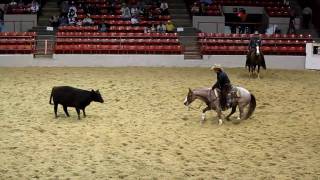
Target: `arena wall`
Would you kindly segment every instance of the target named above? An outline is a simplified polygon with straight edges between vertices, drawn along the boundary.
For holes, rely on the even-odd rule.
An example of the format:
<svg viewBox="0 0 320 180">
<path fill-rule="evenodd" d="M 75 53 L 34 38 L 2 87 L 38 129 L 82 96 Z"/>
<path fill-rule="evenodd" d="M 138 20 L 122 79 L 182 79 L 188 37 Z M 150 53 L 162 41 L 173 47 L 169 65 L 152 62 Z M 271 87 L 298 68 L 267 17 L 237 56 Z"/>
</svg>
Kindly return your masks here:
<svg viewBox="0 0 320 180">
<path fill-rule="evenodd" d="M 55 54 L 53 58 L 36 58 L 34 59 L 32 55 L 0 55 L 0 66 L 5 67 L 24 67 L 28 66 L 49 67 L 120 67 L 133 66 L 156 67 L 207 67 L 213 64 L 218 63 L 226 67 L 244 67 L 246 57 L 243 55 L 204 55 L 202 60 L 197 59 L 191 60 L 185 60 L 183 55 L 142 55 L 132 54 L 114 55 L 90 54 L 86 55 L 82 54 Z M 305 69 L 305 56 L 286 56 L 266 55 L 265 57 L 267 66 L 268 68 L 279 69 Z"/>
</svg>

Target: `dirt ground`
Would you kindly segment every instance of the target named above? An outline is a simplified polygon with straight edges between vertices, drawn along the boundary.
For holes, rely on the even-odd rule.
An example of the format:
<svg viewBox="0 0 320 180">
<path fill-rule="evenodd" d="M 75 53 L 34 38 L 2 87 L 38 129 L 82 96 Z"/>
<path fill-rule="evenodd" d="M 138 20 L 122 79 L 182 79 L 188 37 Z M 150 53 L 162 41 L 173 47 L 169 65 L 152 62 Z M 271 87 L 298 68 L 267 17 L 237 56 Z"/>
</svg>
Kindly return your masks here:
<svg viewBox="0 0 320 180">
<path fill-rule="evenodd" d="M 222 126 L 218 126 L 215 112 L 207 112 L 207 121 L 200 126 L 201 110 L 195 109 L 201 105 L 198 101 L 193 104 L 194 110 L 187 111 L 183 104 L 184 98 L 190 88 L 211 86 L 216 77 L 206 68 L 0 68 L 0 179 L 203 179 L 287 179 L 320 180 L 320 71 L 297 71 L 269 70 L 262 73 L 262 79 L 249 79 L 244 69 L 226 69 L 233 83 L 245 87 L 255 95 L 257 100 L 257 107 L 252 117 L 238 124 L 225 121 Z M 48 104 L 51 87 L 59 85 L 69 85 L 84 89 L 99 89 L 105 101 L 103 104 L 93 102 L 87 109 L 87 117 L 77 121 L 76 110 L 69 108 L 70 118 L 65 117 L 61 105 L 58 109 L 59 117 L 54 119 L 53 106 Z M 232 118 L 237 118 L 238 112 Z"/>
</svg>

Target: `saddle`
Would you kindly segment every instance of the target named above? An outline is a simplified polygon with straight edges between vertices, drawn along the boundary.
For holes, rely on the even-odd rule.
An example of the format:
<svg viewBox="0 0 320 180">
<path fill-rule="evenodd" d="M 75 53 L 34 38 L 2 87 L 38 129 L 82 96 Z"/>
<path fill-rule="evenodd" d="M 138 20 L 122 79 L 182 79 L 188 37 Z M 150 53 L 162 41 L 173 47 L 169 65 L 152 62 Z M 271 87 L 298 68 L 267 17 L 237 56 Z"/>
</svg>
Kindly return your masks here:
<svg viewBox="0 0 320 180">
<path fill-rule="evenodd" d="M 235 105 L 238 98 L 240 98 L 240 92 L 237 87 L 231 85 L 231 88 L 227 94 L 226 98 L 227 104 L 226 103 L 227 108 L 231 107 Z M 219 97 L 221 95 L 221 91 L 218 89 L 216 88 L 212 91 L 216 97 Z"/>
</svg>

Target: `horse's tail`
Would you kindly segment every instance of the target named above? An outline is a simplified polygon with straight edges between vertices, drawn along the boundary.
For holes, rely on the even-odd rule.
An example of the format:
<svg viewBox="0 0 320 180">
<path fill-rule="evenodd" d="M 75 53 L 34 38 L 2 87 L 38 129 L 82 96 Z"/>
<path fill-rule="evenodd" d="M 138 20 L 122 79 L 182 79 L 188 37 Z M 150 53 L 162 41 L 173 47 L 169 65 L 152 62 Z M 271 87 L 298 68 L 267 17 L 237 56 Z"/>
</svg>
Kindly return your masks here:
<svg viewBox="0 0 320 180">
<path fill-rule="evenodd" d="M 252 94 L 251 93 L 251 98 L 249 106 L 249 109 L 245 119 L 247 119 L 252 115 L 255 110 L 256 106 L 256 100 L 254 95 Z"/>
<path fill-rule="evenodd" d="M 51 95 L 50 94 L 49 104 L 53 105 L 52 101 L 53 93 L 54 88 L 52 88 Z"/>
</svg>

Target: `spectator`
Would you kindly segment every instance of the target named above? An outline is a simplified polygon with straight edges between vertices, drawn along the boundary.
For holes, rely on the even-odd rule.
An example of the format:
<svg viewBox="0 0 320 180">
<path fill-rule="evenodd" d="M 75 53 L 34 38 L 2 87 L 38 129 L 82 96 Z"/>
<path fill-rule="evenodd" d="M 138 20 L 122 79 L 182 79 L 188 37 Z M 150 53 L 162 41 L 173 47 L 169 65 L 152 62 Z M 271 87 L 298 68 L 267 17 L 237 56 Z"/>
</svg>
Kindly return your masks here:
<svg viewBox="0 0 320 180">
<path fill-rule="evenodd" d="M 138 25 L 139 24 L 139 20 L 138 16 L 132 16 L 131 20 L 131 24 L 134 25 Z"/>
<path fill-rule="evenodd" d="M 64 14 L 68 13 L 69 9 L 69 4 L 67 0 L 63 0 L 65 1 L 62 1 L 60 5 L 60 9 L 61 13 L 66 13 Z"/>
<path fill-rule="evenodd" d="M 200 10 L 199 11 L 200 15 L 207 15 L 207 8 L 206 4 L 202 3 L 200 5 Z"/>
<path fill-rule="evenodd" d="M 144 27 L 144 33 L 150 33 L 150 28 L 146 27 Z"/>
<path fill-rule="evenodd" d="M 156 32 L 156 29 L 155 24 L 152 24 L 151 29 L 150 27 L 150 31 L 151 33 Z"/>
<path fill-rule="evenodd" d="M 242 9 L 238 14 L 238 16 L 240 20 L 240 24 L 239 33 L 245 33 L 246 25 L 247 24 L 243 24 L 247 21 L 247 15 L 246 10 Z"/>
<path fill-rule="evenodd" d="M 82 20 L 82 25 L 86 26 L 90 26 L 94 24 L 93 20 L 90 18 L 90 14 L 85 15 L 87 16 Z"/>
<path fill-rule="evenodd" d="M 161 21 L 160 23 L 157 27 L 157 32 L 164 33 L 166 32 L 166 27 Z"/>
<path fill-rule="evenodd" d="M 59 26 L 59 17 L 54 15 L 50 17 L 52 18 L 49 19 L 50 26 L 54 27 L 55 28 Z"/>
<path fill-rule="evenodd" d="M 307 6 L 302 10 L 303 20 L 303 27 L 307 29 L 309 28 L 309 24 L 312 16 L 312 9 L 308 6 Z"/>
<path fill-rule="evenodd" d="M 128 8 L 124 2 L 122 5 L 122 6 L 121 10 L 120 10 L 122 14 L 121 17 L 125 20 L 131 19 L 131 15 L 129 7 Z"/>
<path fill-rule="evenodd" d="M 68 25 L 68 19 L 65 14 L 62 14 L 59 19 L 59 25 L 62 26 Z"/>
<path fill-rule="evenodd" d="M 77 16 L 77 9 L 75 5 L 75 2 L 73 1 L 72 0 L 68 10 L 68 17 L 72 17 L 76 18 Z M 70 13 L 71 16 L 69 16 Z"/>
<path fill-rule="evenodd" d="M 174 23 L 170 20 L 169 19 L 166 25 L 166 30 L 168 33 L 175 32 L 175 27 Z"/>
<path fill-rule="evenodd" d="M 136 6 L 132 6 L 134 7 L 131 7 L 130 12 L 132 17 L 137 16 L 139 16 L 139 11 L 137 7 Z"/>
<path fill-rule="evenodd" d="M 108 30 L 107 25 L 104 23 L 103 23 L 99 25 L 99 32 L 107 32 Z"/>
<path fill-rule="evenodd" d="M 33 0 L 31 4 L 31 5 L 30 9 L 32 13 L 36 14 L 39 10 L 40 5 L 39 4 L 36 0 Z"/>
<path fill-rule="evenodd" d="M 213 0 L 200 0 L 200 3 L 202 3 L 206 5 L 210 5 L 213 4 Z"/>
<path fill-rule="evenodd" d="M 161 16 L 162 15 L 168 15 L 169 13 L 168 9 L 168 5 L 167 2 L 166 2 L 163 0 L 160 5 Z"/>
<path fill-rule="evenodd" d="M 82 20 L 80 19 L 78 19 L 76 23 L 77 26 L 82 26 L 83 24 Z"/>
<path fill-rule="evenodd" d="M 200 8 L 197 2 L 194 2 L 194 3 L 191 8 L 191 14 L 197 16 L 201 15 L 200 14 Z"/>
<path fill-rule="evenodd" d="M 288 32 L 286 33 L 290 34 L 294 34 L 296 33 L 295 24 L 295 11 L 292 7 L 289 11 L 289 25 Z"/>
<path fill-rule="evenodd" d="M 2 8 L 0 8 L 0 32 L 2 32 L 4 28 L 4 12 Z"/>
</svg>

